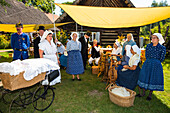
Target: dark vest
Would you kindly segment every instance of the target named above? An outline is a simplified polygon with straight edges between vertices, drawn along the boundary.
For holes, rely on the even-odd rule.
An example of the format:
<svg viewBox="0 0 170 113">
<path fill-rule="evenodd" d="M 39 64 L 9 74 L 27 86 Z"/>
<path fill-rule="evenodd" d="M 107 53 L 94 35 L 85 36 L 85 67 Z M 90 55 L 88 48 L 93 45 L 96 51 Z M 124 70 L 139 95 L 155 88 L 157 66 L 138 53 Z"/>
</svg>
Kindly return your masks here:
<svg viewBox="0 0 170 113">
<path fill-rule="evenodd" d="M 39 53 L 39 48 L 38 44 L 40 43 L 40 37 L 37 37 L 34 41 L 34 58 L 40 58 Z"/>
<path fill-rule="evenodd" d="M 92 51 L 91 55 L 92 53 L 91 57 L 93 58 L 97 58 L 100 57 L 99 51 L 98 53 L 94 47 L 92 47 Z"/>
</svg>

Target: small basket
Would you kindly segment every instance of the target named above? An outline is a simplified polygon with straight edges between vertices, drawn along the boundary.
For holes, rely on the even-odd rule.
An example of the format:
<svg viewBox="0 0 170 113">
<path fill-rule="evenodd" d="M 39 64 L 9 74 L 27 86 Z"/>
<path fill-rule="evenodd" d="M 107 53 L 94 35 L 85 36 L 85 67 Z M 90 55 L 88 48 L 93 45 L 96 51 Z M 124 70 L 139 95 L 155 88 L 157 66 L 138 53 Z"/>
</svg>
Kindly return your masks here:
<svg viewBox="0 0 170 113">
<path fill-rule="evenodd" d="M 98 74 L 99 73 L 99 69 L 98 66 L 92 66 L 92 74 Z"/>
<path fill-rule="evenodd" d="M 116 104 L 122 107 L 129 107 L 135 105 L 132 103 L 134 103 L 136 92 L 126 88 L 125 89 L 130 92 L 130 96 L 126 97 L 122 97 L 113 93 L 112 94 L 112 89 L 121 87 L 119 86 L 115 86 L 117 85 L 110 87 L 108 88 L 109 92 L 109 96 L 111 101 Z"/>
</svg>

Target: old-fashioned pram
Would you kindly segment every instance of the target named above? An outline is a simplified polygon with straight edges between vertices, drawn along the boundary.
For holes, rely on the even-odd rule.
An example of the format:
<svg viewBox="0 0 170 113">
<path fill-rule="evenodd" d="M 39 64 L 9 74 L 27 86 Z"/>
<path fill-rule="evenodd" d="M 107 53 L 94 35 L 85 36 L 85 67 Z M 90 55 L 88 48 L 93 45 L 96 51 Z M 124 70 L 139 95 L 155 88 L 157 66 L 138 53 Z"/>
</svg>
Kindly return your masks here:
<svg viewBox="0 0 170 113">
<path fill-rule="evenodd" d="M 42 85 L 42 81 L 45 79 L 48 79 L 49 83 L 59 76 L 60 74 L 59 70 L 55 70 L 51 72 L 44 72 L 35 77 L 32 80 L 26 81 L 23 76 L 24 72 L 22 72 L 15 76 L 12 76 L 8 73 L 0 72 L 0 77 L 3 84 L 4 91 L 3 89 L 2 94 L 2 99 L 6 104 L 10 104 L 9 107 L 9 112 L 17 112 L 23 108 L 24 108 L 28 107 L 26 106 L 32 104 L 34 108 L 34 110 L 43 111 L 49 108 L 53 102 L 55 97 L 54 87 L 49 85 L 50 84 Z"/>
</svg>

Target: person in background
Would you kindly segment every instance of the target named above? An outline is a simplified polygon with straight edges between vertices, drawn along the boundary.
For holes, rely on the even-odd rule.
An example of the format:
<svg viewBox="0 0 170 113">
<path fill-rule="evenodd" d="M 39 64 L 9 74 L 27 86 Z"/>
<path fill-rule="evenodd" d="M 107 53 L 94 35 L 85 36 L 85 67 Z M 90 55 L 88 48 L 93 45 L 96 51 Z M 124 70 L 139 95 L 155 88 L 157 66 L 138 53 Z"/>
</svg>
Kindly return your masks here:
<svg viewBox="0 0 170 113">
<path fill-rule="evenodd" d="M 111 55 L 116 56 L 117 61 L 120 61 L 120 59 L 122 52 L 122 48 L 119 42 L 115 42 L 113 46 L 114 46 L 114 47 L 112 51 Z"/>
<path fill-rule="evenodd" d="M 39 48 L 38 44 L 39 44 L 42 37 L 44 33 L 45 29 L 45 27 L 43 26 L 39 26 L 38 32 L 39 30 L 39 36 L 36 37 L 33 42 L 34 42 L 34 58 L 40 58 L 39 53 Z"/>
<path fill-rule="evenodd" d="M 123 68 L 124 65 L 128 65 L 129 64 L 129 60 L 132 55 L 131 50 L 130 52 L 131 48 L 131 45 L 126 45 L 124 51 L 124 55 L 123 56 L 118 63 L 117 71 L 118 70 L 124 69 Z"/>
<path fill-rule="evenodd" d="M 93 41 L 93 46 L 91 50 L 91 56 L 88 61 L 89 61 L 90 66 L 94 66 L 93 65 L 92 61 L 95 60 L 95 63 L 97 66 L 100 59 L 100 52 L 99 51 L 100 49 L 97 45 L 97 41 L 95 38 Z"/>
<path fill-rule="evenodd" d="M 134 42 L 133 36 L 130 32 L 128 35 L 127 33 L 127 39 L 125 43 L 123 44 L 122 51 L 122 55 L 126 54 L 125 53 L 125 51 L 124 50 L 126 45 L 132 45 L 130 46 L 136 45 L 135 40 Z"/>
<path fill-rule="evenodd" d="M 27 59 L 29 58 L 28 54 L 28 50 L 30 46 L 30 42 L 29 37 L 28 35 L 22 32 L 23 28 L 23 24 L 19 22 L 20 23 L 17 23 L 15 27 L 16 27 L 17 31 L 17 33 L 12 34 L 11 39 L 11 46 L 14 51 L 14 53 L 13 60 L 17 60 L 18 59 L 22 60 Z"/>
<path fill-rule="evenodd" d="M 130 58 L 129 63 L 128 65 L 124 65 L 122 70 L 120 70 L 116 73 L 118 73 L 117 84 L 118 85 L 125 87 L 129 89 L 134 90 L 137 85 L 137 83 L 140 71 L 140 66 L 139 68 L 138 64 L 140 60 L 140 54 L 141 52 L 138 46 L 137 45 L 133 45 L 135 46 L 132 46 L 130 50 L 132 54 L 132 56 Z"/>
<path fill-rule="evenodd" d="M 75 79 L 75 75 L 77 75 L 77 80 L 81 81 L 80 77 L 79 79 L 79 74 L 83 74 L 84 73 L 84 69 L 82 57 L 80 52 L 81 50 L 81 43 L 77 40 L 78 36 L 78 33 L 76 32 L 74 32 L 71 34 L 72 40 L 67 43 L 67 53 L 68 51 L 67 66 L 66 71 L 67 73 L 72 75 L 72 81 L 76 80 Z"/>
<path fill-rule="evenodd" d="M 86 65 L 88 57 L 88 40 L 91 34 L 90 32 L 86 32 L 88 33 L 84 33 L 86 34 L 80 38 L 79 37 L 79 41 L 80 41 L 82 46 L 81 51 L 81 53 L 83 60 L 84 69 L 86 69 Z"/>
<path fill-rule="evenodd" d="M 162 45 L 160 44 L 163 44 L 165 42 L 161 34 L 159 33 L 154 33 L 152 36 L 152 41 L 151 43 L 147 45 L 145 54 L 146 58 L 146 60 L 143 65 L 140 73 L 138 82 L 139 88 L 139 94 L 136 96 L 139 97 L 145 96 L 145 90 L 150 90 L 150 92 L 146 99 L 148 100 L 148 101 L 152 99 L 152 95 L 153 91 L 164 91 L 164 81 L 163 70 L 161 62 L 165 59 L 166 52 L 166 48 Z M 141 92 L 141 87 L 143 90 L 143 92 Z"/>
<path fill-rule="evenodd" d="M 62 54 L 63 56 L 65 49 L 65 48 L 63 44 L 61 42 L 57 41 L 56 43 L 57 45 L 57 49 L 59 57 L 61 57 Z"/>
</svg>

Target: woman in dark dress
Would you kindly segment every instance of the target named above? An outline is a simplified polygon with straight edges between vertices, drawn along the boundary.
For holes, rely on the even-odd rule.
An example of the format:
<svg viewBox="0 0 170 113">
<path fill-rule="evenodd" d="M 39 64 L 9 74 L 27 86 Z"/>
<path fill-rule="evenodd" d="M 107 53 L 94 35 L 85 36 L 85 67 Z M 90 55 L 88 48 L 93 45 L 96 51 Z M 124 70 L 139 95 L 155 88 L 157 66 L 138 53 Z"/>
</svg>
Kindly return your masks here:
<svg viewBox="0 0 170 113">
<path fill-rule="evenodd" d="M 164 40 L 161 34 L 159 33 L 154 33 L 152 36 L 152 41 L 151 43 L 147 45 L 146 50 L 145 57 L 146 55 L 146 60 L 143 65 L 140 73 L 138 82 L 139 88 L 139 94 L 136 96 L 140 97 L 145 96 L 145 90 L 150 90 L 149 96 L 145 99 L 150 100 L 151 100 L 153 91 L 164 91 L 164 84 L 163 69 L 161 63 L 164 60 L 166 52 L 166 48 L 160 44 L 164 43 Z M 143 93 L 141 93 L 141 88 L 143 88 Z"/>
<path fill-rule="evenodd" d="M 139 68 L 138 64 L 140 60 L 140 52 L 141 54 L 140 50 L 137 45 L 133 45 L 135 46 L 132 46 L 130 50 L 132 54 L 132 55 L 129 60 L 129 64 L 128 65 L 124 65 L 122 70 L 119 70 L 118 72 L 117 85 L 125 87 L 129 89 L 134 90 L 137 85 L 137 83 L 140 71 L 140 66 Z M 126 45 L 129 46 L 131 45 Z"/>
</svg>

